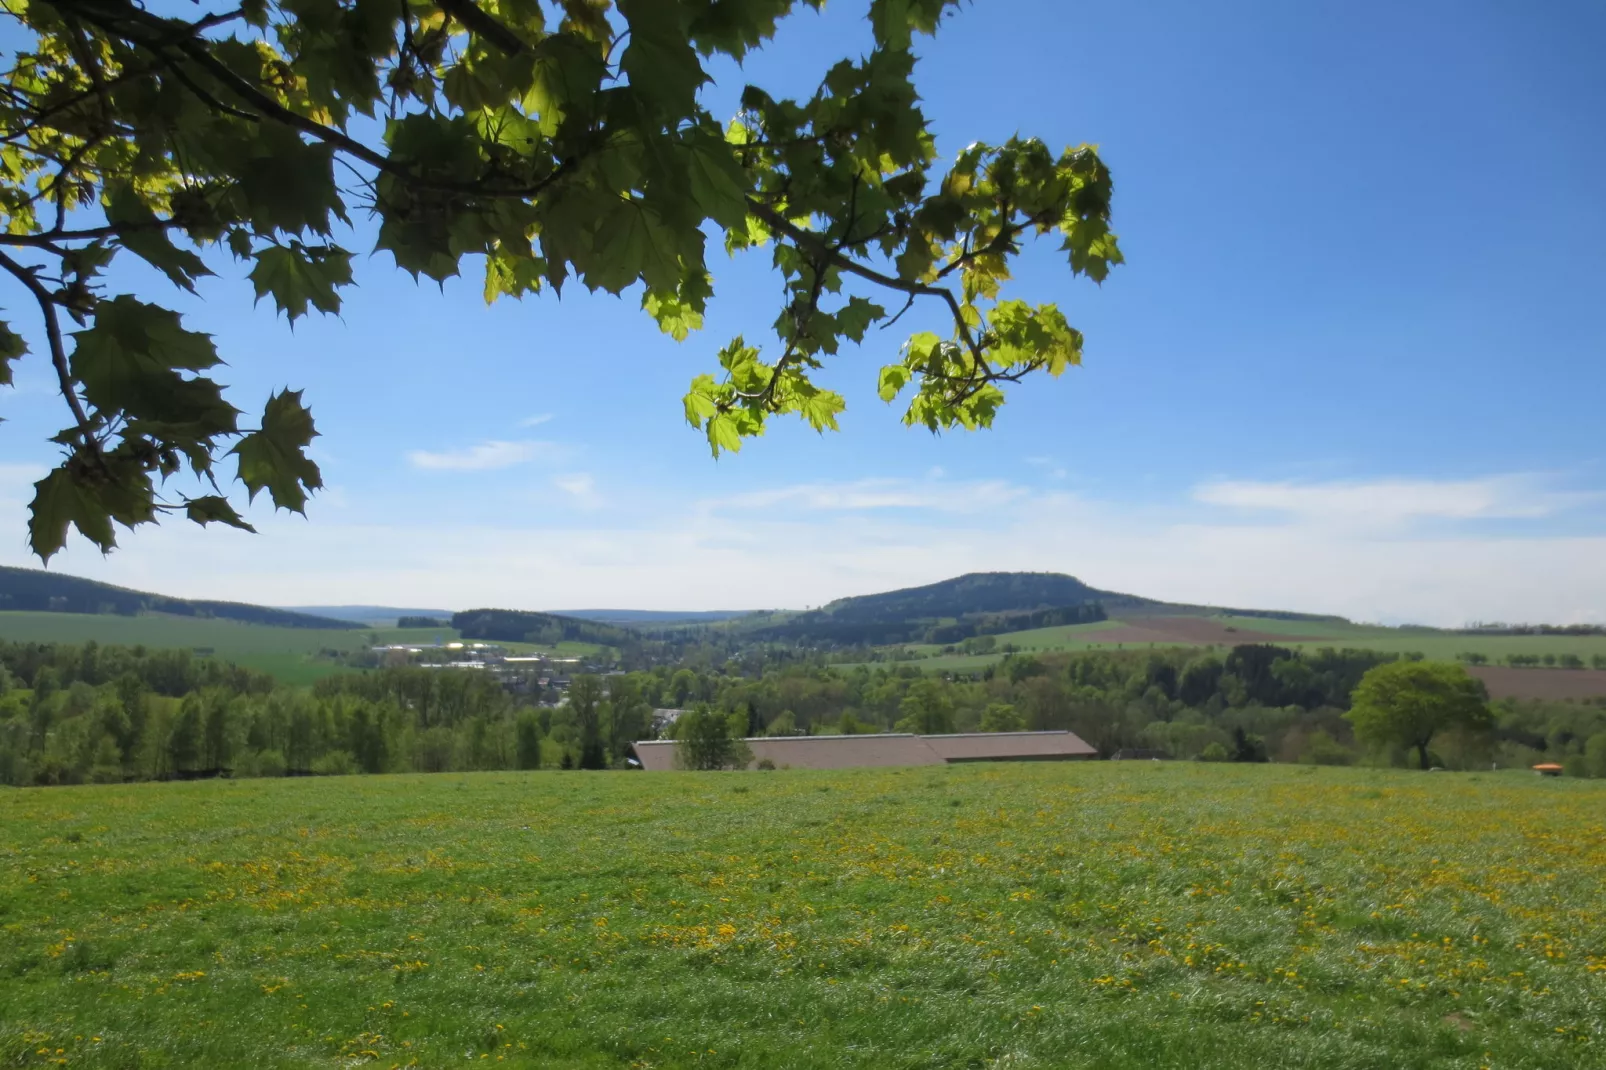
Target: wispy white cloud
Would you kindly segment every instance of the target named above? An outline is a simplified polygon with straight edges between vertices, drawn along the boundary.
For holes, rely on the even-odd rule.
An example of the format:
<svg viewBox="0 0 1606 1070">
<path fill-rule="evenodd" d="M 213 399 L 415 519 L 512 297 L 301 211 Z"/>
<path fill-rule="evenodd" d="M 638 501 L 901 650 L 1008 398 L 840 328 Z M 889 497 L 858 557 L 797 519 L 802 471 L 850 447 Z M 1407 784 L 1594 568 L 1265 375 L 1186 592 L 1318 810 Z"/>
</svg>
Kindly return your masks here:
<svg viewBox="0 0 1606 1070">
<path fill-rule="evenodd" d="M 518 426 L 522 428 L 531 428 L 542 425 L 550 421 L 554 418 L 554 414 L 550 413 L 543 413 L 530 416 L 520 421 Z"/>
<path fill-rule="evenodd" d="M 556 488 L 573 498 L 577 504 L 587 508 L 592 508 L 601 504 L 601 496 L 597 493 L 595 479 L 591 474 L 582 472 L 557 476 L 551 481 Z"/>
<path fill-rule="evenodd" d="M 1585 501 L 1589 496 L 1553 490 L 1544 479 L 1523 475 L 1503 475 L 1479 479 L 1446 481 L 1411 479 L 1385 479 L 1368 481 L 1284 482 L 1223 481 L 1203 483 L 1194 489 L 1193 498 L 1200 503 L 1236 509 L 1273 512 L 1309 522 L 1357 527 L 1395 527 L 1419 520 L 1459 521 L 1497 519 L 1535 519 L 1547 517 Z"/>
<path fill-rule="evenodd" d="M 868 479 L 835 483 L 822 482 L 781 486 L 701 502 L 703 511 L 741 514 L 788 507 L 805 511 L 850 512 L 889 510 L 924 510 L 959 514 L 984 512 L 1029 495 L 1028 489 L 1003 481 L 944 482 L 930 473 L 926 481 L 891 479 Z"/>
<path fill-rule="evenodd" d="M 1066 478 L 1069 472 L 1053 458 L 1044 456 L 1032 456 L 1025 458 L 1026 463 L 1032 466 L 1043 470 L 1050 479 L 1058 480 Z"/>
<path fill-rule="evenodd" d="M 557 449 L 553 443 L 534 441 L 505 441 L 493 440 L 462 449 L 437 452 L 411 451 L 406 456 L 414 468 L 439 471 L 482 471 L 500 469 L 556 455 Z"/>
<path fill-rule="evenodd" d="M 345 601 L 550 608 L 587 602 L 669 609 L 819 605 L 831 598 L 926 583 L 973 570 L 1031 570 L 1069 572 L 1098 587 L 1183 602 L 1338 613 L 1355 619 L 1460 624 L 1477 618 L 1569 622 L 1606 620 L 1606 524 L 1590 525 L 1591 514 L 1573 513 L 1567 535 L 1528 499 L 1506 497 L 1474 508 L 1456 494 L 1460 481 L 1405 480 L 1421 492 L 1431 524 L 1368 528 L 1320 522 L 1312 512 L 1264 511 L 1281 498 L 1209 490 L 1146 506 L 997 484 L 891 480 L 823 482 L 710 500 L 683 510 L 640 490 L 642 509 L 629 513 L 553 513 L 492 523 L 461 521 L 449 510 L 422 524 L 413 503 L 382 510 L 321 510 L 315 498 L 309 522 L 260 506 L 249 513 L 261 536 L 174 523 L 123 537 L 124 547 L 107 559 L 77 538 L 52 568 L 153 591 L 281 604 Z M 21 502 L 0 502 L 0 529 L 21 531 L 26 517 Z M 950 497 L 971 494 L 979 504 L 962 513 L 940 511 Z M 598 490 L 575 474 L 554 487 L 563 494 Z M 26 566 L 25 551 L 15 544 L 0 560 Z M 1508 520 L 1491 534 L 1490 516 Z"/>
</svg>

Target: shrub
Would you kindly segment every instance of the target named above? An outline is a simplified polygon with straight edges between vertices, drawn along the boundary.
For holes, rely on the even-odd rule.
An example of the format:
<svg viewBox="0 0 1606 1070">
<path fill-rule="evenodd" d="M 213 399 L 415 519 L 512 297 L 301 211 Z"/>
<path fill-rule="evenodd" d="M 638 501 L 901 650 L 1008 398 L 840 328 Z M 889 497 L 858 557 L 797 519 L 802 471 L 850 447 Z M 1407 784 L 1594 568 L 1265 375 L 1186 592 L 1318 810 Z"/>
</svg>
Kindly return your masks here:
<svg viewBox="0 0 1606 1070">
<path fill-rule="evenodd" d="M 1585 745 L 1584 754 L 1586 775 L 1597 778 L 1606 778 L 1606 732 L 1601 732 L 1590 736 Z"/>
<path fill-rule="evenodd" d="M 265 750 L 257 752 L 248 751 L 240 755 L 234 766 L 233 775 L 240 777 L 275 777 L 285 775 L 286 764 L 282 752 L 275 750 Z"/>
<path fill-rule="evenodd" d="M 992 703 L 987 706 L 980 723 L 980 732 L 1009 732 L 1020 731 L 1024 726 L 1024 721 L 1013 705 L 1001 703 Z"/>
<path fill-rule="evenodd" d="M 1355 759 L 1355 755 L 1351 750 L 1338 742 L 1326 730 L 1317 730 L 1307 738 L 1300 759 L 1303 763 L 1313 765 L 1350 765 Z"/>
<path fill-rule="evenodd" d="M 348 775 L 354 772 L 356 768 L 356 761 L 354 756 L 351 752 L 343 750 L 332 750 L 314 760 L 311 768 L 313 773 L 320 775 Z"/>
<path fill-rule="evenodd" d="M 677 744 L 674 761 L 679 767 L 690 770 L 714 770 L 746 767 L 752 756 L 744 741 L 732 733 L 730 722 L 726 715 L 711 709 L 705 704 L 699 704 L 678 719 L 676 725 Z"/>
<path fill-rule="evenodd" d="M 776 765 L 772 759 L 766 757 L 758 761 L 756 768 L 759 770 L 771 771 L 776 769 Z"/>
<path fill-rule="evenodd" d="M 1199 760 L 1209 762 L 1224 762 L 1228 760 L 1229 753 L 1224 745 L 1218 741 L 1213 741 L 1199 755 Z"/>
</svg>

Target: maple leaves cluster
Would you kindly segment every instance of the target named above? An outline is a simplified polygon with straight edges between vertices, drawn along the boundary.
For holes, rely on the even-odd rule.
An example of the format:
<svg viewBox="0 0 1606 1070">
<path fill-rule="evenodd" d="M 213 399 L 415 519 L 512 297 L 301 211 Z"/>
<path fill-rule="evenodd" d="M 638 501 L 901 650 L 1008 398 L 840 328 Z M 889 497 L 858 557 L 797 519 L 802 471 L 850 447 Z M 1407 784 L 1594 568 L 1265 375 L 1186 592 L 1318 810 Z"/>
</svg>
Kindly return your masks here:
<svg viewBox="0 0 1606 1070">
<path fill-rule="evenodd" d="M 904 420 L 933 429 L 988 426 L 1003 398 L 1000 385 L 1080 362 L 1082 339 L 1057 309 L 999 297 L 1024 237 L 1059 232 L 1073 271 L 1100 281 L 1121 256 L 1109 227 L 1110 174 L 1086 145 L 1055 156 L 1034 139 L 968 147 L 943 174 L 914 87 L 914 34 L 933 32 L 956 0 L 869 0 L 874 49 L 832 67 L 808 100 L 781 99 L 748 85 L 735 120 L 720 123 L 700 102 L 709 56 L 741 58 L 767 40 L 799 0 L 264 0 L 184 19 L 160 17 L 132 0 L 17 0 L 6 8 L 26 37 L 0 82 L 0 267 L 31 297 L 72 423 L 56 437 L 65 459 L 36 487 L 30 543 L 43 559 L 62 548 L 70 527 L 109 550 L 116 531 L 170 515 L 249 527 L 217 485 L 218 465 L 230 458 L 247 493 L 300 512 L 321 478 L 305 451 L 317 432 L 298 392 L 274 394 L 251 430 L 208 373 L 220 361 L 209 337 L 185 329 L 175 311 L 105 289 L 105 267 L 125 251 L 191 292 L 224 251 L 249 264 L 253 290 L 294 320 L 309 311 L 338 312 L 353 255 L 334 241 L 362 213 L 377 218 L 377 245 L 410 273 L 442 281 L 471 260 L 483 262 L 487 301 L 578 283 L 617 294 L 634 287 L 645 311 L 678 340 L 700 328 L 713 288 L 705 243 L 722 232 L 727 252 L 767 246 L 785 287 L 772 358 L 738 337 L 719 351 L 720 372 L 695 378 L 683 406 L 716 455 L 761 432 L 771 415 L 796 414 L 817 429 L 835 428 L 844 400 L 810 379 L 828 357 L 920 304 L 938 310 L 948 328 L 914 334 L 878 379 L 884 400 L 910 392 Z M 27 347 L 16 321 L 0 325 L 0 384 Z M 184 469 L 211 494 L 163 496 Z"/>
</svg>

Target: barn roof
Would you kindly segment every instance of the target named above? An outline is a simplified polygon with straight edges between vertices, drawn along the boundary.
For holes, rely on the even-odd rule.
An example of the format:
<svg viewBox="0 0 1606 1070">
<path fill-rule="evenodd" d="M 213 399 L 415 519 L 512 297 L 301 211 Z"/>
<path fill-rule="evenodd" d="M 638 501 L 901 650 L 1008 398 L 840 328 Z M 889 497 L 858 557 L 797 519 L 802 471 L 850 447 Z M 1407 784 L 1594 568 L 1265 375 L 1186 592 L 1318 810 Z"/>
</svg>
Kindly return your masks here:
<svg viewBox="0 0 1606 1070">
<path fill-rule="evenodd" d="M 1098 752 L 1072 732 L 1062 730 L 1000 733 L 965 733 L 927 736 L 923 738 L 940 757 L 947 762 L 997 760 L 1050 760 L 1091 757 Z"/>
<path fill-rule="evenodd" d="M 751 738 L 745 740 L 755 763 L 767 759 L 777 767 L 829 769 L 857 767 L 930 765 L 961 761 L 1058 760 L 1093 757 L 1097 751 L 1068 730 L 1000 733 L 970 733 L 923 736 L 899 733 Z M 675 741 L 644 741 L 635 743 L 636 754 L 646 771 L 662 771 L 674 768 Z"/>
</svg>

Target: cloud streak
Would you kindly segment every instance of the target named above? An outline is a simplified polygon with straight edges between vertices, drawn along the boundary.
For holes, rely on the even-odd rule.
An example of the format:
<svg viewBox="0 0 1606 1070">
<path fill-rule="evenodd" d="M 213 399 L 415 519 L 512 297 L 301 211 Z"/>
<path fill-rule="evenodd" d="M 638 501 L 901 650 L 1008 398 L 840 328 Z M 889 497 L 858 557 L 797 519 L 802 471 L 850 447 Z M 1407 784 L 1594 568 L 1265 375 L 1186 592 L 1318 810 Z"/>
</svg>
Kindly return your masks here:
<svg viewBox="0 0 1606 1070">
<path fill-rule="evenodd" d="M 1303 522 L 1358 527 L 1394 527 L 1421 521 L 1449 521 L 1535 519 L 1548 517 L 1588 500 L 1591 496 L 1553 491 L 1537 476 L 1505 475 L 1471 480 L 1447 481 L 1392 479 L 1316 483 L 1225 481 L 1207 482 L 1194 488 L 1194 501 L 1232 509 L 1282 514 Z"/>
<path fill-rule="evenodd" d="M 823 482 L 783 486 L 706 500 L 700 504 L 703 511 L 735 514 L 787 509 L 809 512 L 924 511 L 954 514 L 982 513 L 1028 496 L 1029 489 L 1002 481 L 943 482 L 935 471 L 932 478 L 922 482 L 896 479 L 868 479 L 836 483 Z"/>
<path fill-rule="evenodd" d="M 582 472 L 557 476 L 552 480 L 553 486 L 567 495 L 583 508 L 597 508 L 601 503 L 601 498 L 596 489 L 596 481 L 591 474 Z"/>
<path fill-rule="evenodd" d="M 1020 570 L 1068 572 L 1097 587 L 1182 602 L 1343 614 L 1353 619 L 1455 625 L 1479 618 L 1571 623 L 1606 620 L 1606 524 L 1572 521 L 1577 534 L 1559 535 L 1548 517 L 1573 499 L 1533 481 L 1508 485 L 1499 476 L 1469 481 L 1384 480 L 1328 485 L 1216 481 L 1171 501 L 1149 506 L 1031 490 L 1003 482 L 888 480 L 819 481 L 706 500 L 683 509 L 638 487 L 629 513 L 580 513 L 534 508 L 527 513 L 483 513 L 480 523 L 444 508 L 420 524 L 416 507 L 319 511 L 315 499 L 311 522 L 254 509 L 262 536 L 173 524 L 124 537 L 125 547 L 106 559 L 76 539 L 53 569 L 170 594 L 285 604 L 333 601 L 504 606 L 534 610 L 590 602 L 654 609 L 801 607 L 839 597 L 923 584 L 971 571 Z M 1381 511 L 1412 522 L 1364 527 L 1323 521 L 1340 505 L 1374 513 L 1380 486 L 1402 503 Z M 579 500 L 598 491 L 591 473 L 569 473 L 552 478 L 554 491 Z M 25 524 L 22 501 L 0 494 L 0 526 Z M 7 554 L 8 563 L 29 564 L 20 548 Z M 1506 520 L 1493 535 L 1488 520 Z"/>
<path fill-rule="evenodd" d="M 412 451 L 407 454 L 408 461 L 415 468 L 427 471 L 488 471 L 506 468 L 555 455 L 556 447 L 551 443 L 535 441 L 509 441 L 491 440 L 468 448 L 438 452 Z"/>
</svg>

